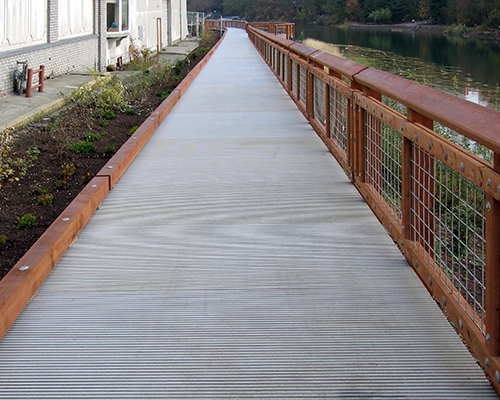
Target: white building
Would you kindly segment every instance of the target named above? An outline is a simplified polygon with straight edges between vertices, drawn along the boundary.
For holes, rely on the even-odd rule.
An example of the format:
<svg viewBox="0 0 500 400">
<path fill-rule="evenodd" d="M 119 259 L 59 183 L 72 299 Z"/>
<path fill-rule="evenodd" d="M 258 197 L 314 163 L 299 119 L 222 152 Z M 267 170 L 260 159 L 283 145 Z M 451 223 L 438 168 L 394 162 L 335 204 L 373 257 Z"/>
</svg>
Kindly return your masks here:
<svg viewBox="0 0 500 400">
<path fill-rule="evenodd" d="M 36 69 L 41 65 L 45 65 L 46 76 L 50 77 L 72 72 L 83 72 L 90 68 L 100 71 L 105 70 L 108 65 L 114 65 L 120 62 L 126 63 L 130 60 L 129 47 L 132 43 L 140 48 L 144 46 L 154 51 L 185 38 L 188 32 L 186 0 L 0 0 L 0 94 L 12 92 L 13 82 L 12 75 L 18 61 L 28 61 L 30 67 Z"/>
</svg>

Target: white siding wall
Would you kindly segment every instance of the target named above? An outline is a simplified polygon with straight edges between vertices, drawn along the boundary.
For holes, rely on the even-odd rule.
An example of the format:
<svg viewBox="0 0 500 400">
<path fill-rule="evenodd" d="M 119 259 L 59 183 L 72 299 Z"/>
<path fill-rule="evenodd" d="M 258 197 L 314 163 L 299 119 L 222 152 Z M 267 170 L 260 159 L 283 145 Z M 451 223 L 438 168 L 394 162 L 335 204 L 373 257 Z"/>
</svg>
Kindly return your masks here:
<svg viewBox="0 0 500 400">
<path fill-rule="evenodd" d="M 129 18 L 129 26 L 130 34 L 127 38 L 122 40 L 108 39 L 107 48 L 107 65 L 116 63 L 120 56 L 125 64 L 129 59 L 128 49 L 131 42 L 139 48 L 146 47 L 156 52 L 158 39 L 158 27 L 157 20 L 161 17 L 162 33 L 162 47 L 167 46 L 169 39 L 174 43 L 185 38 L 187 34 L 187 29 L 186 0 L 168 0 L 171 4 L 170 10 L 172 15 L 168 15 L 167 0 L 142 0 L 138 1 L 130 1 Z M 139 40 L 139 27 L 143 27 L 143 38 Z"/>
<path fill-rule="evenodd" d="M 47 0 L 0 0 L 0 51 L 5 51 L 45 43 L 47 39 Z"/>
<path fill-rule="evenodd" d="M 59 0 L 58 5 L 59 36 L 59 40 L 91 34 L 93 33 L 93 17 L 94 7 L 93 0 Z"/>
</svg>

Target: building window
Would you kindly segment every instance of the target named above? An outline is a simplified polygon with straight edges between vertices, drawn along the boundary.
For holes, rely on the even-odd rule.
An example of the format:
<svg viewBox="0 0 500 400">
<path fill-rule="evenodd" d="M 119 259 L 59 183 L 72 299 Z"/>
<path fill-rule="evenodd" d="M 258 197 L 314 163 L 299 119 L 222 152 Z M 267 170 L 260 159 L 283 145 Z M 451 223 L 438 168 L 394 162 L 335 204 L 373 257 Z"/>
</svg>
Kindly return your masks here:
<svg viewBox="0 0 500 400">
<path fill-rule="evenodd" d="M 128 30 L 129 28 L 129 0 L 121 0 L 121 6 L 122 14 L 121 12 L 122 17 L 121 22 L 122 30 Z"/>
<path fill-rule="evenodd" d="M 106 6 L 107 18 L 107 30 L 111 32 L 125 31 L 129 30 L 129 0 L 107 0 Z"/>
</svg>

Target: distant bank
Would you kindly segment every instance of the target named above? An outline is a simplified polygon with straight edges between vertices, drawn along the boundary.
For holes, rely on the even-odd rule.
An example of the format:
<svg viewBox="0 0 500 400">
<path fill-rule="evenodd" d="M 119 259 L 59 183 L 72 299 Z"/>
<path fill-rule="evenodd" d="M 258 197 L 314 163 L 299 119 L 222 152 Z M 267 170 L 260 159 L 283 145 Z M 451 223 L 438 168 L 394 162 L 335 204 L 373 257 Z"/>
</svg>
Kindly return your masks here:
<svg viewBox="0 0 500 400">
<path fill-rule="evenodd" d="M 500 29 L 487 29 L 483 30 L 459 25 L 450 26 L 440 25 L 432 25 L 419 22 L 412 23 L 390 24 L 366 24 L 351 22 L 349 22 L 345 25 L 350 28 L 357 29 L 366 29 L 396 32 L 417 32 L 422 33 L 459 35 L 468 38 L 483 40 L 492 40 L 500 42 Z"/>
</svg>

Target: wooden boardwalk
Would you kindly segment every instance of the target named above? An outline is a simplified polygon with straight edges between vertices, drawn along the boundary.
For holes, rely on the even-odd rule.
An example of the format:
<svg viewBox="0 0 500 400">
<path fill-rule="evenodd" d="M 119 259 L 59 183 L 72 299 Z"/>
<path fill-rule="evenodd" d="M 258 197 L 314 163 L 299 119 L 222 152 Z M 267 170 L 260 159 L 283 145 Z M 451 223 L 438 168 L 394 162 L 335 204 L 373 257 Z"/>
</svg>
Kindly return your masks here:
<svg viewBox="0 0 500 400">
<path fill-rule="evenodd" d="M 462 399 L 493 399 L 497 396 L 470 354 L 381 226 L 241 30 L 231 29 L 223 43 L 101 206 L 40 289 L 38 296 L 29 304 L 0 343 L 0 398 L 5 399 Z"/>
</svg>

